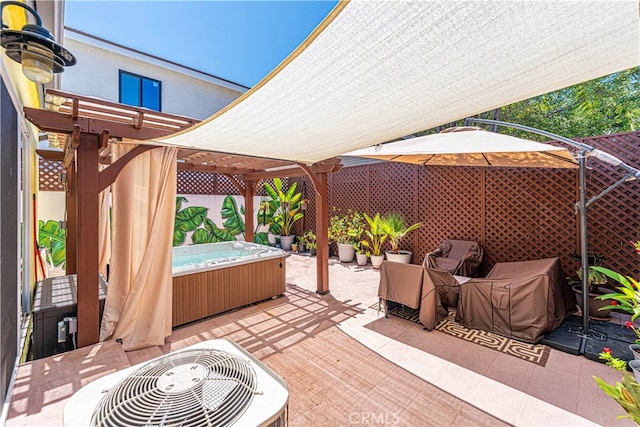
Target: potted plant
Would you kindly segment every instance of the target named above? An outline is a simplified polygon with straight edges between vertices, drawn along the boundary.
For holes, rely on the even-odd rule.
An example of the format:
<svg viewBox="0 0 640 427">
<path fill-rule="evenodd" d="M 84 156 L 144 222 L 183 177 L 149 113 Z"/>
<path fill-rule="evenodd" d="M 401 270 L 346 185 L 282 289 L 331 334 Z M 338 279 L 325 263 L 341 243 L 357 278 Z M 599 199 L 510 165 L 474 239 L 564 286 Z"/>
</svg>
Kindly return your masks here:
<svg viewBox="0 0 640 427">
<path fill-rule="evenodd" d="M 309 250 L 310 255 L 315 256 L 316 254 L 317 248 L 316 235 L 310 232 L 308 232 L 309 236 L 308 237 L 309 239 L 306 245 L 308 250 Z"/>
<path fill-rule="evenodd" d="M 354 246 L 357 265 L 362 266 L 366 265 L 368 261 L 369 253 L 370 252 L 366 251 L 365 246 L 361 240 L 352 245 Z"/>
<path fill-rule="evenodd" d="M 422 226 L 422 223 L 416 223 L 408 227 L 405 220 L 401 214 L 392 211 L 381 218 L 381 227 L 382 229 L 388 237 L 392 248 L 391 252 L 386 252 L 387 260 L 397 262 L 408 263 L 410 262 L 412 253 L 409 251 L 399 250 L 399 243 L 404 236 L 410 232 Z"/>
<path fill-rule="evenodd" d="M 600 388 L 623 408 L 627 414 L 618 416 L 618 419 L 625 418 L 630 418 L 638 425 L 640 425 L 640 387 L 636 373 L 638 366 L 638 360 L 633 360 L 628 363 L 634 373 L 633 375 L 627 371 L 627 362 L 618 358 L 612 356 L 612 351 L 605 346 L 600 354 L 599 358 L 605 361 L 608 366 L 620 372 L 622 376 L 622 381 L 615 384 L 610 384 L 598 377 L 592 376 Z"/>
<path fill-rule="evenodd" d="M 589 289 L 589 316 L 594 319 L 601 319 L 605 320 L 609 318 L 611 310 L 604 307 L 611 306 L 611 300 L 603 300 L 598 296 L 610 293 L 611 289 L 604 287 L 608 280 L 606 275 L 598 269 L 592 267 L 599 267 L 605 258 L 604 255 L 588 252 L 588 259 L 589 269 L 587 278 Z M 578 302 L 582 302 L 582 270 L 581 268 L 576 271 L 578 279 L 570 281 Z M 570 255 L 575 261 L 581 261 L 581 255 L 574 253 Z"/>
<path fill-rule="evenodd" d="M 373 268 L 379 268 L 384 259 L 384 255 L 382 255 L 382 246 L 388 236 L 382 228 L 381 225 L 381 218 L 379 213 L 376 213 L 373 219 L 366 214 L 362 214 L 368 225 L 368 229 L 364 229 L 364 233 L 367 239 L 361 241 L 362 245 L 370 250 L 370 257 Z"/>
<path fill-rule="evenodd" d="M 616 303 L 603 308 L 606 309 L 619 309 L 631 316 L 630 321 L 625 322 L 627 327 L 633 329 L 636 336 L 636 344 L 631 344 L 630 347 L 634 354 L 634 359 L 629 362 L 613 357 L 611 349 L 605 347 L 599 356 L 609 366 L 621 372 L 622 376 L 622 382 L 618 382 L 614 385 L 610 384 L 595 376 L 592 376 L 602 390 L 611 397 L 626 411 L 628 415 L 621 415 L 617 418 L 632 418 L 636 425 L 640 425 L 640 387 L 638 383 L 640 379 L 640 361 L 636 352 L 638 343 L 640 343 L 640 331 L 633 322 L 640 316 L 640 281 L 636 280 L 629 276 L 624 276 L 614 271 L 598 266 L 594 266 L 590 268 L 621 284 L 615 292 L 595 297 L 604 301 L 612 301 Z M 627 370 L 627 365 L 631 368 L 633 376 Z"/>
<path fill-rule="evenodd" d="M 264 189 L 271 199 L 269 202 L 270 206 L 270 211 L 274 212 L 271 230 L 275 235 L 280 234 L 280 241 L 283 250 L 291 250 L 291 245 L 296 237 L 292 232 L 292 228 L 295 222 L 303 217 L 301 210 L 301 203 L 302 193 L 296 192 L 297 184 L 295 181 L 285 192 L 281 178 L 274 178 L 274 187 L 265 181 L 264 185 Z"/>
<path fill-rule="evenodd" d="M 328 233 L 329 241 L 337 243 L 340 262 L 352 262 L 355 255 L 355 251 L 354 244 L 360 240 L 364 227 L 364 223 L 362 214 L 350 209 L 345 214 L 334 208 L 334 214 L 329 220 Z"/>
<path fill-rule="evenodd" d="M 640 360 L 640 328 L 637 327 L 634 322 L 640 315 L 640 282 L 628 276 L 624 276 L 614 271 L 601 267 L 596 266 L 590 268 L 619 283 L 621 286 L 617 287 L 617 292 L 613 291 L 609 293 L 594 297 L 607 305 L 602 306 L 601 310 L 606 311 L 613 309 L 619 310 L 630 315 L 630 320 L 625 323 L 626 327 L 632 329 L 636 336 L 635 343 L 629 346 L 634 356 L 634 360 Z"/>
<path fill-rule="evenodd" d="M 298 252 L 301 253 L 305 252 L 307 249 L 307 233 L 302 234 L 304 235 L 298 237 Z"/>
</svg>

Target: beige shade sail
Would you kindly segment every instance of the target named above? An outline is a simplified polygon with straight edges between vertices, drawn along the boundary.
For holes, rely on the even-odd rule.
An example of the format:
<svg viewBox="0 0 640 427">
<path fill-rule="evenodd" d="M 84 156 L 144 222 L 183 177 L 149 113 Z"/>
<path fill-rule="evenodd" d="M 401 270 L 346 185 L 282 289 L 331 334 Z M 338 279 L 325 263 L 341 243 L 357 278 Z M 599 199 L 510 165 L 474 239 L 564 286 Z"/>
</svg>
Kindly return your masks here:
<svg viewBox="0 0 640 427">
<path fill-rule="evenodd" d="M 229 106 L 192 128 L 155 141 L 161 143 L 227 153 L 312 163 L 357 149 L 389 141 L 515 102 L 640 65 L 638 0 L 606 1 L 493 1 L 354 1 L 339 4 L 301 46 L 257 85 Z"/>
<path fill-rule="evenodd" d="M 565 148 L 555 146 L 482 130 L 470 130 L 457 132 L 433 134 L 375 146 L 350 152 L 344 155 L 400 162 L 427 165 L 469 166 L 535 167 L 548 168 L 578 168 L 578 164 L 569 151 Z"/>
</svg>

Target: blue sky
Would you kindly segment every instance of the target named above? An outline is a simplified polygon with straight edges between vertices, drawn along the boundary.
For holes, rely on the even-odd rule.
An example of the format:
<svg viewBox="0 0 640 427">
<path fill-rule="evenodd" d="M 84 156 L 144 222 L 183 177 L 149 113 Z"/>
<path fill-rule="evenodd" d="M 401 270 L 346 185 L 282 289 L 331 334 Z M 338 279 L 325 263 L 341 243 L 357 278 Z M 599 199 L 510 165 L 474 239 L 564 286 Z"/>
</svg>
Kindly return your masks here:
<svg viewBox="0 0 640 427">
<path fill-rule="evenodd" d="M 313 30 L 333 8 L 338 1 L 101 1 L 67 0 L 65 4 L 65 25 L 119 44 L 188 66 L 249 87 L 255 85 L 293 51 Z"/>
</svg>

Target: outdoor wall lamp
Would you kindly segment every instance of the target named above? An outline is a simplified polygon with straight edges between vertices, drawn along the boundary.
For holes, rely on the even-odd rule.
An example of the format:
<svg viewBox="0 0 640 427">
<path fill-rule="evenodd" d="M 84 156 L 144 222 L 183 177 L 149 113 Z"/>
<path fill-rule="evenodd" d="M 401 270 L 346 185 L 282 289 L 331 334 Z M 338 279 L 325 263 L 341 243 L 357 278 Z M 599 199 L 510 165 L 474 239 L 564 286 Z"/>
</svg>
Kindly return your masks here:
<svg viewBox="0 0 640 427">
<path fill-rule="evenodd" d="M 51 33 L 43 27 L 41 18 L 33 8 L 19 1 L 2 1 L 0 4 L 1 46 L 6 49 L 7 56 L 18 63 L 22 63 L 22 71 L 27 78 L 35 82 L 44 84 L 51 81 L 54 73 L 64 72 L 64 67 L 75 65 L 76 59 L 69 51 L 56 42 Z M 9 5 L 19 6 L 31 13 L 36 20 L 36 24 L 27 24 L 20 30 L 12 30 L 2 22 L 1 17 L 2 10 Z"/>
</svg>

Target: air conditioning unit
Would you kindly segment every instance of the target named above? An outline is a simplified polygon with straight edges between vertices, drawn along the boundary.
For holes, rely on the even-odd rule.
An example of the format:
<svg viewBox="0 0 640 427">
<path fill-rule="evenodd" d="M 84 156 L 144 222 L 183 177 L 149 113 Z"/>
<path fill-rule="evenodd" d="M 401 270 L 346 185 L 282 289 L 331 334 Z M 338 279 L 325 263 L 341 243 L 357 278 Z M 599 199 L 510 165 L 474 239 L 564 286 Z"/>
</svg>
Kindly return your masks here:
<svg viewBox="0 0 640 427">
<path fill-rule="evenodd" d="M 286 382 L 249 353 L 233 342 L 226 340 L 209 340 L 102 377 L 81 388 L 68 401 L 64 410 L 64 426 L 171 426 L 261 426 L 278 427 L 287 425 L 288 391 Z"/>
</svg>

